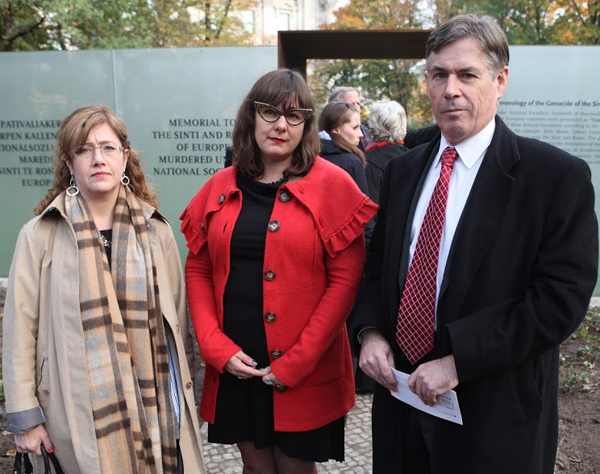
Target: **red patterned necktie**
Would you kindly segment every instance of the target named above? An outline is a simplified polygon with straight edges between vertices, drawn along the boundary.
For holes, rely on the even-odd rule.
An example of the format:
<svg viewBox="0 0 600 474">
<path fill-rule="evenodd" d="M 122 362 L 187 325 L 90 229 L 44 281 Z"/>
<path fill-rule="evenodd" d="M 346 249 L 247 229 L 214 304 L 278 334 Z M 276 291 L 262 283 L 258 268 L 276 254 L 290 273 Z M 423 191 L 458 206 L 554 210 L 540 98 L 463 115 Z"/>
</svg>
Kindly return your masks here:
<svg viewBox="0 0 600 474">
<path fill-rule="evenodd" d="M 442 232 L 443 231 L 450 178 L 454 162 L 457 156 L 456 149 L 448 147 L 441 154 L 442 169 L 429 203 L 420 230 L 416 247 L 405 285 L 400 304 L 396 329 L 396 339 L 400 347 L 411 363 L 414 364 L 434 348 L 434 329 L 436 286 L 439 254 Z"/>
</svg>

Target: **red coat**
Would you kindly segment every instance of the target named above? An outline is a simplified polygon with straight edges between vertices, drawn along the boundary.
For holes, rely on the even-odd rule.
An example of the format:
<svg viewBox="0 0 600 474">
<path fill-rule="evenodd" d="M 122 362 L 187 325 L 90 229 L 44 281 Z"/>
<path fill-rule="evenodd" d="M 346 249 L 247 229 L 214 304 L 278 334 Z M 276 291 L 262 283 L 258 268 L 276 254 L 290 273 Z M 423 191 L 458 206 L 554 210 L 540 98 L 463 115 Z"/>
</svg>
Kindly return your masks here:
<svg viewBox="0 0 600 474">
<path fill-rule="evenodd" d="M 346 414 L 354 404 L 353 374 L 345 321 L 353 305 L 363 273 L 365 250 L 363 234 L 365 224 L 373 217 L 377 207 L 358 188 L 346 172 L 318 157 L 308 174 L 300 180 L 281 185 L 270 219 L 280 224 L 267 231 L 264 261 L 265 280 L 263 285 L 264 323 L 272 371 L 288 388 L 283 392 L 274 389 L 274 419 L 276 431 L 305 431 L 318 428 Z M 186 263 L 187 292 L 192 319 L 201 353 L 207 364 L 200 410 L 201 417 L 213 424 L 220 375 L 230 358 L 242 349 L 223 333 L 223 297 L 229 273 L 231 236 L 242 205 L 242 195 L 236 184 L 236 169 L 232 167 L 219 172 L 211 178 L 192 200 L 182 215 L 182 229 L 190 251 Z M 272 352 L 281 351 L 281 357 L 273 358 Z"/>
</svg>

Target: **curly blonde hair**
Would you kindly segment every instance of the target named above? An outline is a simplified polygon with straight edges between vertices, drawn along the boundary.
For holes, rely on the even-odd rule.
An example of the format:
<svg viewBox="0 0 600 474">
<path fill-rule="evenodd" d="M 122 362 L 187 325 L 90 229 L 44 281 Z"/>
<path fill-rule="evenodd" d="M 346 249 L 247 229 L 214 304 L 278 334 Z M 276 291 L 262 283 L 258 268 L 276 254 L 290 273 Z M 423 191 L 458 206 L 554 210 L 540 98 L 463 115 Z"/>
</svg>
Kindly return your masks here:
<svg viewBox="0 0 600 474">
<path fill-rule="evenodd" d="M 71 173 L 67 164 L 72 162 L 72 152 L 75 147 L 84 145 L 91 130 L 98 125 L 108 124 L 118 137 L 122 147 L 130 149 L 125 172 L 130 179 L 129 188 L 137 198 L 157 208 L 158 202 L 156 194 L 149 186 L 142 168 L 139 155 L 134 149 L 130 148 L 127 129 L 122 120 L 115 115 L 110 108 L 102 105 L 92 105 L 77 109 L 64 119 L 58 132 L 57 143 L 54 152 L 54 183 L 40 203 L 34 209 L 34 214 L 39 215 L 58 195 L 69 187 Z"/>
</svg>

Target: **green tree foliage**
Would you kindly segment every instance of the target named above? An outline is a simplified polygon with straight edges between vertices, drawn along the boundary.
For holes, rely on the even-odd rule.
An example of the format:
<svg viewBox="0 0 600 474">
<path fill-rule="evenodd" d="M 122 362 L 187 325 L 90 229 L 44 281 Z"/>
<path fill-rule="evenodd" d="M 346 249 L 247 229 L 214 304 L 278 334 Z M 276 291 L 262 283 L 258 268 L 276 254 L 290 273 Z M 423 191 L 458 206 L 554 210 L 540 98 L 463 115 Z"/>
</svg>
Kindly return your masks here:
<svg viewBox="0 0 600 474">
<path fill-rule="evenodd" d="M 47 20 L 46 15 L 40 13 L 38 5 L 23 1 L 16 1 L 0 0 L 0 50 L 8 51 L 48 49 L 50 31 L 44 28 L 44 24 Z"/>
<path fill-rule="evenodd" d="M 504 0 L 500 2 L 485 0 L 351 0 L 350 5 L 335 11 L 336 21 L 324 28 L 329 29 L 373 29 L 384 30 L 414 28 L 429 28 L 444 22 L 456 14 L 467 13 L 487 14 L 496 18 L 507 35 L 510 44 L 600 44 L 600 0 Z M 431 118 L 429 104 L 425 92 L 422 73 L 423 65 L 413 61 L 401 61 L 345 60 L 315 62 L 315 77 L 311 79 L 311 85 L 319 102 L 324 102 L 329 92 L 337 86 L 350 85 L 360 89 L 367 102 L 385 99 L 397 100 L 406 108 L 412 126 L 426 124 Z"/>
<path fill-rule="evenodd" d="M 417 61 L 403 60 L 331 60 L 315 62 L 315 75 L 311 77 L 309 82 L 318 103 L 325 104 L 329 95 L 337 86 L 352 86 L 359 89 L 364 99 L 367 111 L 373 102 L 388 100 L 394 100 L 403 105 L 407 112 L 412 126 L 419 126 L 429 123 L 431 119 L 429 104 L 421 78 L 422 74 L 413 70 L 418 69 Z"/>
<path fill-rule="evenodd" d="M 551 22 L 552 34 L 550 44 L 569 44 L 600 45 L 600 0 L 560 0 L 553 3 L 551 10 Z"/>
<path fill-rule="evenodd" d="M 373 102 L 384 100 L 395 100 L 405 107 L 412 126 L 421 126 L 430 122 L 431 116 L 420 73 L 419 61 L 407 60 L 339 60 L 315 62 L 315 76 L 310 83 L 319 102 L 324 103 L 329 93 L 337 86 L 351 86 L 359 88 L 365 100 L 367 107 Z M 335 11 L 336 21 L 323 28 L 330 29 L 373 29 L 384 30 L 421 28 L 424 20 L 423 14 L 419 7 L 420 1 L 416 0 L 395 1 L 389 0 L 354 0 L 347 6 Z"/>
<path fill-rule="evenodd" d="M 17 51 L 55 49 L 96 49 L 249 44 L 250 38 L 235 12 L 255 7 L 255 0 L 207 0 L 203 3 L 188 0 L 0 0 L 0 50 Z"/>
<path fill-rule="evenodd" d="M 334 13 L 336 17 L 336 21 L 326 26 L 325 29 L 389 29 L 420 28 L 422 24 L 422 16 L 420 8 L 418 6 L 421 2 L 418 0 L 407 0 L 403 1 L 395 0 L 352 0 L 349 5 L 338 10 Z"/>
<path fill-rule="evenodd" d="M 480 0 L 456 0 L 455 7 L 457 12 L 477 12 L 491 15 L 498 19 L 507 35 L 510 44 L 600 44 L 600 0 L 511 0 L 500 2 L 488 2 Z"/>
</svg>

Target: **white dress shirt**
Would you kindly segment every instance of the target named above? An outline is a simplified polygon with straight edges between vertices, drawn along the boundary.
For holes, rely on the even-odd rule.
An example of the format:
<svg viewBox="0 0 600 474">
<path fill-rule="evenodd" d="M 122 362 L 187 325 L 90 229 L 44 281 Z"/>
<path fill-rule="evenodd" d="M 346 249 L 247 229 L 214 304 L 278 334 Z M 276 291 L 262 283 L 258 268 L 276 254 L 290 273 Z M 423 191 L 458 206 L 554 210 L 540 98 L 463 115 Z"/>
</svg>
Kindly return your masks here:
<svg viewBox="0 0 600 474">
<path fill-rule="evenodd" d="M 454 163 L 450 179 L 444 227 L 442 233 L 438 263 L 436 287 L 435 317 L 435 329 L 437 329 L 437 306 L 440 289 L 447 261 L 454 235 L 467 200 L 484 157 L 493 137 L 495 129 L 495 118 L 477 134 L 456 146 L 458 156 Z M 409 253 L 409 267 L 413 258 L 420 230 L 428 205 L 441 172 L 441 155 L 446 147 L 452 147 L 442 134 L 439 149 L 426 176 L 415 211 L 411 229 Z M 365 326 L 358 335 L 358 341 L 362 344 L 362 333 L 369 328 Z"/>
<path fill-rule="evenodd" d="M 490 123 L 476 135 L 462 142 L 455 147 L 458 153 L 453 168 L 450 179 L 444 226 L 442 233 L 437 273 L 436 294 L 436 329 L 437 327 L 437 306 L 440 289 L 448 257 L 457 226 L 486 152 L 491 142 L 495 129 L 495 118 Z M 409 266 L 412 261 L 417 243 L 420 230 L 428 205 L 441 172 L 441 155 L 446 147 L 452 147 L 442 134 L 440 147 L 427 174 L 415 211 L 411 229 L 409 255 Z"/>
</svg>

